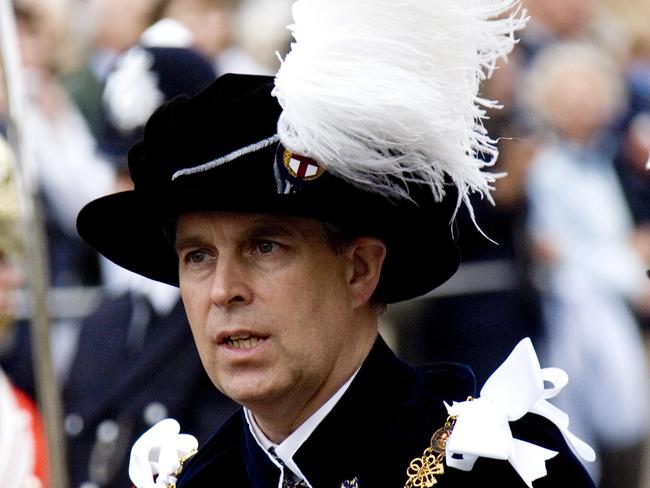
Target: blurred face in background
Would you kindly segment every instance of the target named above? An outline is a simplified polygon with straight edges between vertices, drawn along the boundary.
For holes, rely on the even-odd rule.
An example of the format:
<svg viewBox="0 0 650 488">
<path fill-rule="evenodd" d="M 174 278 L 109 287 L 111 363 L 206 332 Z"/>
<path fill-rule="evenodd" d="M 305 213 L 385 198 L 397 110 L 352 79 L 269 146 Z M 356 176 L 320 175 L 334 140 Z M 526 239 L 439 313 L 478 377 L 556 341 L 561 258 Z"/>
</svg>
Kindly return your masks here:
<svg viewBox="0 0 650 488">
<path fill-rule="evenodd" d="M 165 16 L 175 19 L 187 27 L 193 33 L 195 46 L 208 57 L 212 58 L 216 56 L 232 42 L 232 9 L 230 2 L 221 0 L 172 0 L 164 13 Z"/>
<path fill-rule="evenodd" d="M 524 4 L 534 22 L 538 22 L 554 33 L 557 37 L 564 38 L 570 38 L 578 36 L 584 31 L 591 17 L 592 11 L 595 4 L 595 0 L 525 0 Z"/>
<path fill-rule="evenodd" d="M 620 68 L 609 56 L 591 44 L 578 42 L 560 42 L 546 48 L 536 57 L 520 86 L 520 96 L 527 107 L 529 115 L 557 134 L 578 144 L 586 144 L 599 135 L 625 109 L 627 94 Z"/>
<path fill-rule="evenodd" d="M 556 90 L 550 91 L 548 101 L 550 114 L 554 125 L 565 137 L 578 142 L 587 142 L 609 124 L 614 115 L 610 112 L 608 98 L 611 92 L 606 76 L 595 67 L 590 67 L 578 65 L 572 68 L 567 68 L 563 75 L 556 80 Z"/>
<path fill-rule="evenodd" d="M 56 24 L 52 9 L 43 2 L 18 2 L 15 10 L 17 31 L 22 65 L 29 69 L 50 71 L 51 61 L 54 56 L 55 40 L 57 36 Z"/>
<path fill-rule="evenodd" d="M 159 0 L 90 0 L 87 5 L 88 13 L 88 24 L 86 28 L 90 30 L 95 46 L 119 52 L 123 51 L 135 44 L 142 33 L 153 21 L 153 15 Z"/>
</svg>

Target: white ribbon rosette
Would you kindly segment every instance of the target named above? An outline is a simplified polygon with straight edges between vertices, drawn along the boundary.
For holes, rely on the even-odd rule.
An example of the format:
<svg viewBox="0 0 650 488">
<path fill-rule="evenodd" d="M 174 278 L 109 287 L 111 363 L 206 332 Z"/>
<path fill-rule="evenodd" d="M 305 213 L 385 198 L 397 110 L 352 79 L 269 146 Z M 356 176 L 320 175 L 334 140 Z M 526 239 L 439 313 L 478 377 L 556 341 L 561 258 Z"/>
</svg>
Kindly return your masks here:
<svg viewBox="0 0 650 488">
<path fill-rule="evenodd" d="M 180 425 L 175 419 L 166 419 L 159 422 L 141 436 L 132 447 L 129 466 L 129 476 L 136 488 L 166 488 L 175 485 L 184 461 L 188 459 L 198 449 L 198 442 L 196 438 L 187 434 L 180 434 Z"/>
<path fill-rule="evenodd" d="M 479 398 L 446 406 L 449 414 L 458 418 L 446 445 L 446 465 L 465 471 L 470 471 L 478 457 L 507 460 L 530 488 L 534 480 L 546 476 L 547 472 L 545 462 L 559 453 L 513 437 L 508 422 L 518 420 L 529 412 L 541 415 L 555 424 L 576 456 L 590 462 L 595 460 L 595 452 L 590 446 L 569 431 L 569 416 L 547 400 L 554 397 L 568 384 L 568 376 L 563 370 L 556 368 L 541 368 L 531 341 L 528 337 L 519 343 L 508 358 L 492 375 L 481 390 Z M 545 382 L 553 386 L 545 389 Z"/>
</svg>

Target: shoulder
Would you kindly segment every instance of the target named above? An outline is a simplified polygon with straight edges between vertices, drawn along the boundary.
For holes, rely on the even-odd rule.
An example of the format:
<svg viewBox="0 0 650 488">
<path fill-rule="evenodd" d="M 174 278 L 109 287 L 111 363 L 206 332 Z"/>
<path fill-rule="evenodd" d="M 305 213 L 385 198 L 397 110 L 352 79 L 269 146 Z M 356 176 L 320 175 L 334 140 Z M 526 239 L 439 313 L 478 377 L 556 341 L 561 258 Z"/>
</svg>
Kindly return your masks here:
<svg viewBox="0 0 650 488">
<path fill-rule="evenodd" d="M 475 393 L 475 378 L 471 369 L 467 366 L 455 363 L 433 363 L 415 368 L 415 377 L 406 400 L 403 405 L 400 417 L 405 422 L 412 425 L 408 427 L 404 426 L 403 430 L 411 430 L 428 425 L 437 428 L 441 427 L 447 416 L 444 402 L 451 403 L 455 401 L 464 401 Z"/>
<path fill-rule="evenodd" d="M 469 395 L 473 394 L 475 387 L 475 376 L 469 367 L 460 363 L 446 362 L 438 362 L 417 366 L 413 366 L 397 357 L 380 337 L 376 343 L 351 386 L 349 392 L 359 392 L 359 396 L 365 398 L 369 395 L 373 396 L 379 390 L 391 395 L 391 401 L 396 405 L 401 405 L 404 400 L 421 404 L 433 403 L 442 404 L 441 400 L 452 400 L 465 399 Z"/>
<path fill-rule="evenodd" d="M 414 392 L 434 391 L 438 397 L 447 397 L 452 400 L 454 400 L 474 394 L 476 383 L 474 374 L 470 367 L 460 363 L 444 362 L 438 362 L 415 367 L 416 381 L 414 385 Z"/>
<path fill-rule="evenodd" d="M 407 469 L 411 460 L 422 455 L 433 433 L 444 424 L 447 417 L 445 402 L 464 400 L 474 391 L 474 379 L 470 370 L 464 366 L 442 363 L 413 367 L 397 358 L 380 338 L 348 389 L 337 404 L 298 451 L 294 459 L 314 486 L 340 486 L 342 481 L 357 478 L 359 487 L 405 486 Z M 329 453 L 327 466 L 322 463 L 323 452 Z"/>
<path fill-rule="evenodd" d="M 398 421 L 396 428 L 401 434 L 427 442 L 434 431 L 443 426 L 447 415 L 445 407 L 445 402 L 449 403 L 466 400 L 469 396 L 473 396 L 475 389 L 475 379 L 472 370 L 464 365 L 453 363 L 434 363 L 415 367 L 415 374 L 413 383 L 397 417 Z"/>
<path fill-rule="evenodd" d="M 475 385 L 474 375 L 470 369 L 464 365 L 448 363 L 434 363 L 415 368 L 413 380 L 398 410 L 391 416 L 383 417 L 376 422 L 376 437 L 373 444 L 381 447 L 373 453 L 374 463 L 369 463 L 371 470 L 359 470 L 360 487 L 363 480 L 369 486 L 386 486 L 385 482 L 390 481 L 390 486 L 403 486 L 408 479 L 407 471 L 412 463 L 423 456 L 430 443 L 431 437 L 436 431 L 444 426 L 448 416 L 444 402 L 462 401 L 473 394 Z"/>
</svg>

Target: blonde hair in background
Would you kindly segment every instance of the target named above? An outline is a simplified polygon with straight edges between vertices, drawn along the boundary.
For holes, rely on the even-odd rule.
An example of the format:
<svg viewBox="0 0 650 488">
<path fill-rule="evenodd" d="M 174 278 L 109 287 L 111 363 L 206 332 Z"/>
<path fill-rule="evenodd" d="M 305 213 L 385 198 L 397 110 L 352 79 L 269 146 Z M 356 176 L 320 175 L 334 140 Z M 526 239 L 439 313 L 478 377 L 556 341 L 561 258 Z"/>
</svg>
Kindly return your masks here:
<svg viewBox="0 0 650 488">
<path fill-rule="evenodd" d="M 259 63 L 272 72 L 276 72 L 281 65 L 277 54 L 284 55 L 288 50 L 291 38 L 290 34 L 286 27 L 292 22 L 291 9 L 294 0 L 240 0 L 235 17 L 235 35 L 237 43 Z"/>
<path fill-rule="evenodd" d="M 533 119 L 547 129 L 567 135 L 566 131 L 572 123 L 583 124 L 594 130 L 602 128 L 610 122 L 626 108 L 627 94 L 621 71 L 616 62 L 603 50 L 588 42 L 569 41 L 554 44 L 545 49 L 536 57 L 521 84 L 520 96 L 522 104 L 530 111 Z"/>
</svg>

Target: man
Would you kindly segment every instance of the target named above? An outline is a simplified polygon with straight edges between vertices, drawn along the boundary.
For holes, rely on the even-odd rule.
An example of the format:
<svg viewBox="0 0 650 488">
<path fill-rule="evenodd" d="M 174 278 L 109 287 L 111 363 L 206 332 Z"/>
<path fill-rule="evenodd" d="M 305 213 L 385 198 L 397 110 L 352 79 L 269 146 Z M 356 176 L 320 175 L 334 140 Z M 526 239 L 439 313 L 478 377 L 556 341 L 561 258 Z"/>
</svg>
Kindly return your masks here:
<svg viewBox="0 0 650 488">
<path fill-rule="evenodd" d="M 358 159 L 344 155 L 346 137 L 356 144 L 365 114 L 352 109 L 356 124 L 332 124 L 336 110 L 295 111 L 300 115 L 321 115 L 333 131 L 341 130 L 332 141 L 342 152 L 322 156 L 318 150 L 327 151 L 327 134 L 313 117 L 308 125 L 292 124 L 289 98 L 301 90 L 283 91 L 289 83 L 261 76 L 225 75 L 194 98 L 173 100 L 155 112 L 146 126 L 144 138 L 129 153 L 129 167 L 136 189 L 91 202 L 79 215 L 78 230 L 91 245 L 120 265 L 159 281 L 179 285 L 200 357 L 214 385 L 243 406 L 189 461 L 180 460 L 169 470 L 170 453 L 186 453 L 186 448 L 169 451 L 173 446 L 153 446 L 131 464 L 138 486 L 153 486 L 153 478 L 141 478 L 136 468 L 160 451 L 154 470 L 157 486 L 287 487 L 292 486 L 333 487 L 472 486 L 494 481 L 500 486 L 528 486 L 549 471 L 535 486 L 594 486 L 552 422 L 529 414 L 512 424 L 513 435 L 537 445 L 522 457 L 549 460 L 531 476 L 513 469 L 517 462 L 482 458 L 465 470 L 443 467 L 446 437 L 456 435 L 444 402 L 463 402 L 475 392 L 472 373 L 463 366 L 440 364 L 416 370 L 397 359 L 376 332 L 378 319 L 387 304 L 421 295 L 447 280 L 458 267 L 458 256 L 449 224 L 456 209 L 453 186 L 440 181 L 449 197 L 442 199 L 433 179 L 407 165 L 407 145 L 370 145 L 365 157 L 394 162 L 404 172 L 383 171 L 376 188 L 363 183 L 374 175 L 345 165 Z M 445 172 L 461 191 L 473 185 L 452 170 Z M 309 129 L 319 134 L 307 155 L 296 141 L 310 140 Z M 326 71 L 310 88 L 330 87 Z M 142 438 L 144 445 L 161 432 L 156 429 Z M 373 126 L 383 129 L 380 121 L 368 118 Z"/>
<path fill-rule="evenodd" d="M 337 486 L 356 478 L 360 486 L 403 486 L 409 462 L 425 450 L 434 431 L 445 424 L 444 401 L 461 401 L 475 392 L 471 373 L 460 366 L 438 365 L 417 372 L 396 359 L 377 335 L 377 320 L 385 304 L 420 293 L 448 277 L 458 262 L 450 235 L 437 234 L 416 224 L 423 217 L 444 227 L 454 207 L 442 204 L 395 204 L 381 196 L 360 190 L 319 168 L 313 185 L 291 194 L 278 193 L 274 169 L 290 168 L 293 155 L 277 143 L 245 155 L 237 161 L 203 173 L 171 179 L 176 172 L 192 166 L 192 161 L 213 159 L 216 154 L 230 153 L 231 138 L 205 137 L 210 117 L 225 121 L 220 129 L 232 137 L 255 115 L 258 132 L 252 138 L 263 141 L 264 129 L 273 132 L 280 110 L 270 93 L 273 84 L 270 78 L 228 74 L 195 98 L 171 102 L 150 118 L 144 138 L 130 153 L 131 171 L 137 190 L 94 201 L 80 214 L 79 229 L 83 236 L 106 256 L 141 273 L 168 282 L 178 281 L 202 362 L 217 387 L 244 407 L 188 464 L 177 486 L 200 486 L 215 479 L 227 486 L 277 486 L 284 465 L 313 486 Z M 580 487 L 589 480 L 561 440 L 545 423 L 525 418 L 516 427 L 526 437 L 560 453 L 546 466 Z M 468 473 L 450 469 L 441 479 L 466 484 L 487 475 L 510 481 L 503 486 L 521 486 L 521 480 L 506 462 L 488 461 Z M 320 206 L 324 195 L 337 195 L 326 207 Z M 118 235 L 119 216 L 130 215 Z"/>
</svg>

